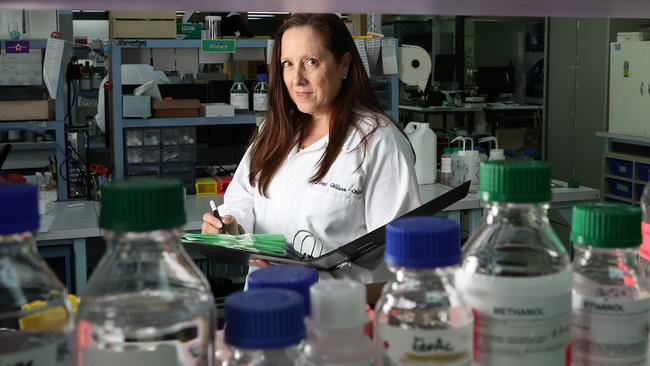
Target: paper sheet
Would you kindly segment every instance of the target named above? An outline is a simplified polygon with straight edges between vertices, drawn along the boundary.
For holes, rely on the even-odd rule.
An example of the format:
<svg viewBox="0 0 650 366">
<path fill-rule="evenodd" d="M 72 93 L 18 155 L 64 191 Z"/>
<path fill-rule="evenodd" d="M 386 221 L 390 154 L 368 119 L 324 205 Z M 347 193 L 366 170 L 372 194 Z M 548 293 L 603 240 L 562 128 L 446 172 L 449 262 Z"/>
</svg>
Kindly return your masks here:
<svg viewBox="0 0 650 366">
<path fill-rule="evenodd" d="M 381 42 L 382 52 L 382 63 L 384 74 L 393 74 L 398 73 L 398 67 L 396 51 L 396 40 L 393 38 L 382 38 Z"/>
<path fill-rule="evenodd" d="M 0 61 L 0 85 L 36 85 L 41 86 L 43 82 L 42 54 L 40 49 L 31 49 L 28 54 L 6 54 L 6 50 L 1 50 Z"/>
<path fill-rule="evenodd" d="M 359 54 L 361 58 L 368 77 L 370 77 L 370 70 L 369 66 L 368 57 L 366 51 L 364 39 L 360 39 L 356 38 L 358 39 L 354 39 L 355 44 L 357 48 Z"/>
<path fill-rule="evenodd" d="M 65 47 L 65 42 L 64 40 L 49 38 L 47 42 L 45 56 L 43 67 L 43 78 L 51 98 L 56 99 L 58 85 L 61 74 L 63 56 Z"/>
<path fill-rule="evenodd" d="M 373 38 L 371 39 L 366 39 L 366 45 L 365 43 L 367 55 L 368 56 L 369 68 L 372 75 L 376 74 L 377 63 L 378 61 L 381 48 L 381 38 Z"/>
</svg>

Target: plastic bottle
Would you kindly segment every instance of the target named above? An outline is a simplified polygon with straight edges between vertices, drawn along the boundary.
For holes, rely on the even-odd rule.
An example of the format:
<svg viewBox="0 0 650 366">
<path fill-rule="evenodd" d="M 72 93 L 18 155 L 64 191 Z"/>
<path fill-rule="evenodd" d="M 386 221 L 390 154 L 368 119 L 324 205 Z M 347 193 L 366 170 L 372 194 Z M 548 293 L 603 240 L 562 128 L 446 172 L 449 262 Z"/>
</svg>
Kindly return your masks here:
<svg viewBox="0 0 650 366">
<path fill-rule="evenodd" d="M 214 301 L 209 285 L 180 243 L 181 227 L 186 223 L 182 182 L 164 179 L 112 182 L 102 186 L 101 197 L 100 227 L 105 230 L 107 250 L 90 278 L 77 315 L 77 342 L 79 366 L 108 364 L 125 366 L 142 365 L 212 365 L 214 354 Z"/>
<path fill-rule="evenodd" d="M 650 283 L 650 183 L 645 186 L 640 202 L 640 206 L 642 210 L 643 220 L 641 224 L 642 244 L 639 250 L 638 269 L 641 275 L 645 278 L 648 283 Z"/>
<path fill-rule="evenodd" d="M 523 151 L 523 158 L 527 160 L 535 160 L 536 152 L 535 148 L 530 147 L 526 147 Z"/>
<path fill-rule="evenodd" d="M 234 77 L 234 82 L 230 90 L 230 104 L 237 110 L 249 110 L 249 91 L 244 83 L 244 76 L 241 74 L 236 74 Z"/>
<path fill-rule="evenodd" d="M 482 164 L 479 197 L 486 202 L 486 213 L 478 229 L 473 232 L 465 244 L 463 265 L 456 275 L 456 283 L 476 316 L 474 364 L 478 366 L 537 366 L 564 365 L 569 346 L 571 319 L 571 274 L 569 257 L 565 249 L 550 225 L 547 215 L 548 203 L 551 199 L 551 170 L 549 165 L 536 161 L 489 161 Z"/>
<path fill-rule="evenodd" d="M 247 279 L 248 289 L 269 288 L 278 288 L 296 291 L 303 296 L 303 300 L 305 304 L 305 315 L 309 316 L 311 312 L 310 305 L 310 287 L 318 282 L 318 273 L 314 269 L 302 266 L 284 265 L 273 265 L 255 271 L 249 274 Z"/>
<path fill-rule="evenodd" d="M 519 159 L 517 150 L 513 149 L 506 149 L 504 150 L 505 160 L 517 160 Z"/>
<path fill-rule="evenodd" d="M 453 221 L 431 217 L 401 218 L 387 225 L 386 232 L 385 261 L 395 275 L 394 279 L 385 286 L 375 309 L 375 342 L 383 356 L 379 361 L 379 365 L 410 365 L 414 364 L 468 366 L 471 360 L 472 348 L 473 316 L 459 295 L 453 283 L 453 274 L 461 260 L 459 225 Z"/>
<path fill-rule="evenodd" d="M 91 88 L 91 70 L 90 65 L 88 61 L 86 61 L 84 66 L 81 67 L 81 72 L 80 89 L 85 90 L 90 90 Z"/>
<path fill-rule="evenodd" d="M 70 304 L 64 287 L 39 254 L 35 242 L 34 235 L 39 226 L 38 202 L 36 187 L 29 185 L 0 183 L 0 200 L 2 208 L 0 212 L 0 365 L 74 365 L 74 353 L 72 348 L 73 334 L 73 325 Z"/>
<path fill-rule="evenodd" d="M 630 205 L 603 203 L 585 203 L 574 206 L 571 233 L 571 239 L 574 245 L 575 255 L 573 262 L 573 301 L 572 351 L 571 364 L 579 366 L 586 365 L 646 365 L 646 353 L 648 349 L 647 321 L 650 308 L 650 297 L 645 279 L 639 275 L 635 266 L 637 251 L 641 241 L 639 226 L 641 219 L 641 212 L 638 207 Z"/>
<path fill-rule="evenodd" d="M 411 143 L 415 152 L 416 158 L 415 168 L 418 184 L 432 184 L 436 182 L 437 152 L 437 136 L 429 127 L 429 123 L 409 122 L 405 127 L 404 131 Z"/>
<path fill-rule="evenodd" d="M 225 306 L 226 325 L 225 330 L 225 340 L 230 352 L 230 357 L 223 365 L 230 366 L 278 366 L 297 365 L 300 354 L 299 345 L 305 336 L 304 313 L 304 302 L 302 296 L 291 290 L 266 288 L 268 289 L 256 289 L 237 293 L 230 296 L 226 299 Z"/>
<path fill-rule="evenodd" d="M 313 311 L 311 317 L 311 332 L 303 350 L 303 366 L 372 366 L 375 359 L 375 349 L 370 339 L 364 335 L 363 328 L 368 319 L 365 311 L 366 297 L 365 286 L 359 282 L 347 280 L 326 280 L 312 286 L 310 294 Z"/>
<path fill-rule="evenodd" d="M 441 164 L 440 183 L 448 186 L 452 186 L 452 161 L 453 149 L 450 147 L 445 147 L 441 156 Z"/>
<path fill-rule="evenodd" d="M 99 89 L 102 79 L 102 77 L 99 71 L 94 71 L 92 74 L 91 84 L 91 88 L 94 89 Z"/>
<path fill-rule="evenodd" d="M 256 83 L 253 90 L 253 108 L 255 112 L 266 112 L 267 108 L 268 80 L 268 74 L 256 74 Z"/>
<path fill-rule="evenodd" d="M 498 141 L 496 137 L 492 136 L 488 136 L 488 137 L 483 138 L 478 141 L 479 143 L 493 141 L 495 146 L 495 148 L 494 149 L 490 149 L 489 154 L 489 159 L 487 160 L 505 160 L 504 150 L 503 149 L 499 149 L 498 145 Z"/>
<path fill-rule="evenodd" d="M 460 136 L 452 140 L 451 143 L 458 141 L 462 141 L 462 148 L 452 155 L 452 186 L 456 187 L 457 186 L 465 182 L 468 174 L 469 164 L 465 151 L 466 147 L 464 137 Z"/>
</svg>

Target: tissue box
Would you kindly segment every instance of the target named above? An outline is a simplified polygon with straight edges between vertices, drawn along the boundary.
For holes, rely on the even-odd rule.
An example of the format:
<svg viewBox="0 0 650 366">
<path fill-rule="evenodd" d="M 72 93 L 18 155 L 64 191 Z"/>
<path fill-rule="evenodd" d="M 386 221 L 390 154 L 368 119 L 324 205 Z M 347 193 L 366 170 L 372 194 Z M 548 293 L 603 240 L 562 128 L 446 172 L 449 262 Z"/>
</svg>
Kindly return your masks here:
<svg viewBox="0 0 650 366">
<path fill-rule="evenodd" d="M 49 120 L 51 113 L 51 103 L 47 100 L 32 100 L 28 101 L 6 101 L 0 102 L 0 121 L 10 121 L 33 120 Z"/>
<path fill-rule="evenodd" d="M 151 96 L 147 95 L 141 95 L 137 96 L 133 95 L 123 95 L 123 117 L 128 118 L 147 118 L 151 117 Z"/>
<path fill-rule="evenodd" d="M 201 109 L 203 117 L 232 117 L 235 115 L 234 110 L 234 106 L 224 103 L 207 103 L 201 105 Z"/>
<path fill-rule="evenodd" d="M 176 15 L 175 11 L 152 11 L 146 12 L 114 11 L 109 13 L 109 30 L 110 38 L 139 38 L 143 39 L 152 38 L 176 38 Z"/>
<path fill-rule="evenodd" d="M 199 117 L 201 112 L 201 102 L 197 99 L 171 99 L 173 100 L 154 101 L 153 103 L 154 117 L 159 118 L 172 118 L 195 117 Z"/>
</svg>

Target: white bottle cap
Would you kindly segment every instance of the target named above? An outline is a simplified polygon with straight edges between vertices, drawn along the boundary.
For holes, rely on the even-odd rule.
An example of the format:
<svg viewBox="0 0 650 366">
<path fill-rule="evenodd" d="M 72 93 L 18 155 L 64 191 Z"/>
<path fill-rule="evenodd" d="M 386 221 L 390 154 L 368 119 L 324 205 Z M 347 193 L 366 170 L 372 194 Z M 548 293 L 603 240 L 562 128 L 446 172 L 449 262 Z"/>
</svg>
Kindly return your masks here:
<svg viewBox="0 0 650 366">
<path fill-rule="evenodd" d="M 491 149 L 490 151 L 490 155 L 489 160 L 505 160 L 504 151 L 503 149 Z"/>
<path fill-rule="evenodd" d="M 221 20 L 221 16 L 205 16 L 205 20 L 206 22 L 211 21 L 217 20 L 219 21 Z"/>
<path fill-rule="evenodd" d="M 473 156 L 478 157 L 479 155 L 479 151 L 477 150 L 466 150 L 464 155 L 467 156 Z"/>
<path fill-rule="evenodd" d="M 366 300 L 366 290 L 364 285 L 358 282 L 347 279 L 345 280 L 327 280 L 321 281 L 314 285 L 310 288 L 311 312 L 311 318 L 313 326 L 320 329 L 346 329 L 361 326 L 367 322 L 367 318 L 365 310 Z"/>
</svg>

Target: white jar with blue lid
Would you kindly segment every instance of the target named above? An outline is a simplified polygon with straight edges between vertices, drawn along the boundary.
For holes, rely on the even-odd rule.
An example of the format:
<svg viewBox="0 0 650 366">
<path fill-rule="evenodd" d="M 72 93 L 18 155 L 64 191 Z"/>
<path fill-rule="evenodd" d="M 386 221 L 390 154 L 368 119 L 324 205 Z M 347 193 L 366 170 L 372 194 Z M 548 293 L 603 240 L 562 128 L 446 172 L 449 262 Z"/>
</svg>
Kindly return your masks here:
<svg viewBox="0 0 650 366">
<path fill-rule="evenodd" d="M 409 365 L 413 363 L 425 363 L 429 365 L 470 366 L 473 342 L 473 317 L 455 287 L 453 280 L 453 276 L 461 261 L 460 228 L 456 222 L 444 219 L 431 217 L 415 217 L 395 220 L 387 226 L 386 235 L 385 261 L 395 275 L 394 279 L 385 286 L 381 297 L 375 308 L 375 343 L 379 349 L 380 356 L 379 365 Z"/>
<path fill-rule="evenodd" d="M 225 304 L 225 315 L 226 319 L 225 334 L 225 341 L 231 353 L 225 365 L 269 366 L 296 365 L 300 355 L 299 346 L 305 337 L 304 312 L 304 302 L 301 295 L 294 291 L 274 288 L 257 289 L 236 293 L 227 298 Z"/>
<path fill-rule="evenodd" d="M 310 304 L 310 290 L 311 286 L 318 282 L 318 274 L 316 270 L 306 267 L 290 265 L 271 265 L 250 273 L 247 279 L 248 290 L 266 288 L 277 288 L 291 290 L 298 292 L 303 298 L 305 307 L 305 316 L 311 315 Z"/>
</svg>

